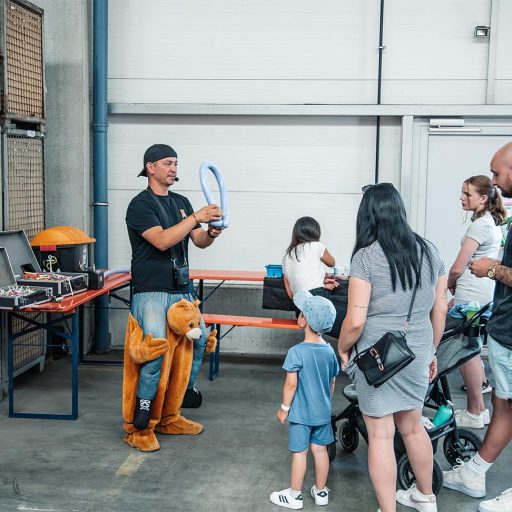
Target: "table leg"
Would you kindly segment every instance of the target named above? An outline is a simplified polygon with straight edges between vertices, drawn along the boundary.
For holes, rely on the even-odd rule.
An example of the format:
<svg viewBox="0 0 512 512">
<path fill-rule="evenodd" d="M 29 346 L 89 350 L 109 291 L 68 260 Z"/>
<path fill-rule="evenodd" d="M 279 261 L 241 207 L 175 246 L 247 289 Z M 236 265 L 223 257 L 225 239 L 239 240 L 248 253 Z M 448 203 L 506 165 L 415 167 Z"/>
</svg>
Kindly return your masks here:
<svg viewBox="0 0 512 512">
<path fill-rule="evenodd" d="M 81 336 L 80 331 L 80 318 L 82 305 L 73 312 L 72 321 L 71 343 L 72 349 L 72 408 L 71 419 L 76 420 L 78 416 L 78 369 L 80 356 L 79 355 L 79 340 Z"/>
<path fill-rule="evenodd" d="M 8 349 L 9 405 L 9 417 L 20 418 L 52 419 L 67 420 L 76 420 L 78 416 L 78 372 L 79 354 L 78 350 L 79 338 L 79 313 L 77 308 L 71 315 L 71 332 L 66 335 L 66 339 L 71 339 L 72 355 L 72 401 L 71 414 L 49 413 L 31 413 L 15 412 L 14 407 L 14 341 L 18 334 L 13 333 L 12 315 L 8 315 L 8 331 L 7 335 Z M 35 321 L 31 321 L 32 324 L 36 325 L 36 329 L 43 329 L 49 332 L 53 332 L 53 319 L 43 323 Z M 61 317 L 60 320 L 66 320 L 70 315 Z"/>
<path fill-rule="evenodd" d="M 210 354 L 209 365 L 210 363 L 209 372 L 209 380 L 213 380 L 219 375 L 220 356 L 221 326 L 219 325 L 212 325 L 211 327 L 212 331 L 215 327 L 217 330 L 217 343 L 216 348 L 214 352 Z"/>
<path fill-rule="evenodd" d="M 83 307 L 81 306 L 79 308 L 78 330 L 79 334 L 78 352 L 79 358 L 79 364 L 84 363 L 84 331 L 83 333 L 84 327 L 84 314 Z"/>
<path fill-rule="evenodd" d="M 204 280 L 202 279 L 199 280 L 198 291 L 198 297 L 200 301 L 200 305 L 199 308 L 202 314 L 203 310 L 203 306 L 204 288 Z"/>
<path fill-rule="evenodd" d="M 8 326 L 7 331 L 8 357 L 8 387 L 9 409 L 9 417 L 14 417 L 14 374 L 13 349 L 14 339 L 12 333 L 12 317 L 8 314 L 7 322 Z"/>
</svg>

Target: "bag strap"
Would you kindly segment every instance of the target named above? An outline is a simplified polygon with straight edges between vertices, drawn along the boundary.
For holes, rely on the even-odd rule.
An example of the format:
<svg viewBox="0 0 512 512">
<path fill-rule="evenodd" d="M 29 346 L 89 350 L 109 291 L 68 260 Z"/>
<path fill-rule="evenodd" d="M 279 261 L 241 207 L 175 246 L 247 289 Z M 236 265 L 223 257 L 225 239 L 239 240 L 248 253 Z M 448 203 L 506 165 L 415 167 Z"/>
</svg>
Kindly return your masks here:
<svg viewBox="0 0 512 512">
<path fill-rule="evenodd" d="M 419 276 L 416 282 L 413 292 L 409 309 L 408 314 L 405 325 L 404 332 L 407 332 L 407 329 L 412 315 L 413 305 L 415 300 L 416 294 L 418 288 L 419 278 L 421 276 L 423 257 L 423 249 L 422 249 L 420 258 L 419 271 Z"/>
<path fill-rule="evenodd" d="M 164 230 L 172 226 L 172 223 L 169 214 L 163 206 L 161 202 L 156 196 L 156 195 L 148 185 L 146 191 L 148 192 L 148 196 L 158 208 L 162 216 L 162 221 L 164 225 Z M 177 256 L 175 246 L 170 246 L 169 250 L 173 264 L 176 266 Z M 184 263 L 187 264 L 186 252 L 185 251 L 184 241 L 181 239 L 180 243 L 183 253 Z"/>
<path fill-rule="evenodd" d="M 413 306 L 415 300 L 416 294 L 418 287 L 419 279 L 417 279 L 413 292 L 406 320 L 404 329 L 404 333 L 406 333 L 412 314 Z M 422 248 L 420 259 L 419 271 L 419 275 L 421 276 L 423 257 L 424 252 Z M 357 348 L 357 341 L 354 345 L 356 353 L 356 356 L 359 355 Z"/>
</svg>

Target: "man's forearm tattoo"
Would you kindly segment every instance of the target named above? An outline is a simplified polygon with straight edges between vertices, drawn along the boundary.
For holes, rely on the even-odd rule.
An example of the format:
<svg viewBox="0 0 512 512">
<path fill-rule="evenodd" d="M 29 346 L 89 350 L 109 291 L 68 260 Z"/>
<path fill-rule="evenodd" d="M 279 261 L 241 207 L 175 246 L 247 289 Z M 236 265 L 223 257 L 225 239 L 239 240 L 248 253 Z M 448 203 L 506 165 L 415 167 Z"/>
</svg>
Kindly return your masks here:
<svg viewBox="0 0 512 512">
<path fill-rule="evenodd" d="M 510 287 L 512 287 L 512 268 L 500 264 L 496 266 L 495 273 L 495 278 L 499 281 Z"/>
</svg>

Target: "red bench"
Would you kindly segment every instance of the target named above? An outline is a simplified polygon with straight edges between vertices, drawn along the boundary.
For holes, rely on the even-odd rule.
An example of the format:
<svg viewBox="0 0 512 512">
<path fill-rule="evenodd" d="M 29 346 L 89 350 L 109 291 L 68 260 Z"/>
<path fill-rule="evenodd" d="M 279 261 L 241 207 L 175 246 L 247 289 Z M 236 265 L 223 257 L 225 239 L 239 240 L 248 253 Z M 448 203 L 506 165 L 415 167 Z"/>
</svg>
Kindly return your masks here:
<svg viewBox="0 0 512 512">
<path fill-rule="evenodd" d="M 204 321 L 207 326 L 211 326 L 217 330 L 217 346 L 215 352 L 210 355 L 210 361 L 209 380 L 213 380 L 219 373 L 220 345 L 221 339 L 233 329 L 237 326 L 244 326 L 264 328 L 272 328 L 283 329 L 300 330 L 296 319 L 269 318 L 261 317 L 240 316 L 219 314 L 204 313 L 202 316 Z M 220 333 L 220 325 L 228 325 L 232 326 L 222 337 Z"/>
</svg>

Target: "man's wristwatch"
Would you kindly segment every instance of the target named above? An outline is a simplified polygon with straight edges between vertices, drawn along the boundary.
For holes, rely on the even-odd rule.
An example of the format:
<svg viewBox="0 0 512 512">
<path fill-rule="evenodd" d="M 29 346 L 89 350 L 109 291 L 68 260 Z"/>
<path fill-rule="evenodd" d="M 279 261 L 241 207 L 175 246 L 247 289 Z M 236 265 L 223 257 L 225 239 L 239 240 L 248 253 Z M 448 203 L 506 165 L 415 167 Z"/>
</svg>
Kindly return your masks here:
<svg viewBox="0 0 512 512">
<path fill-rule="evenodd" d="M 495 280 L 496 276 L 495 277 L 496 272 L 496 268 L 498 265 L 499 264 L 495 264 L 489 268 L 487 272 L 487 277 L 493 280 Z"/>
</svg>

